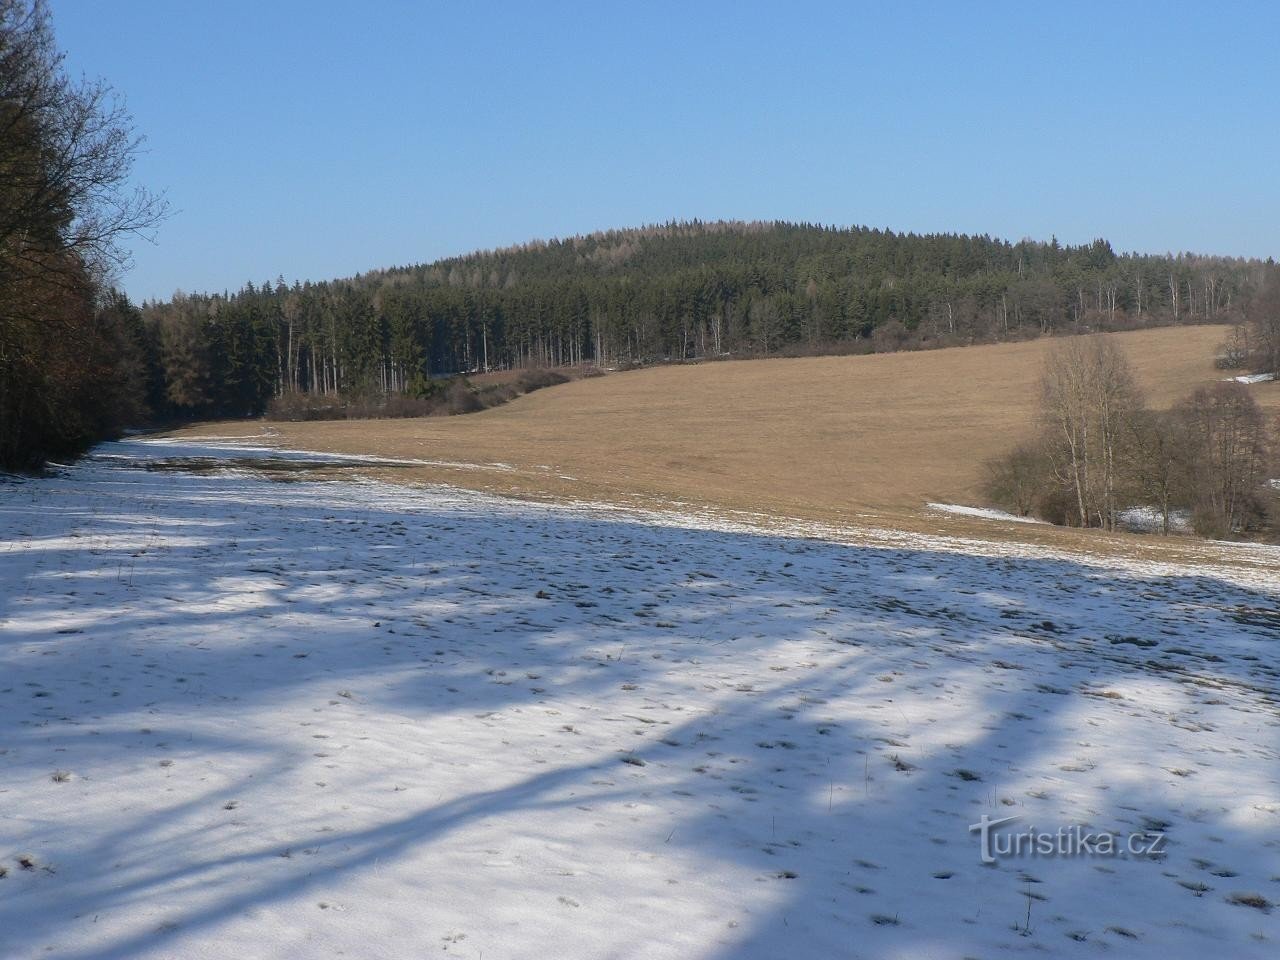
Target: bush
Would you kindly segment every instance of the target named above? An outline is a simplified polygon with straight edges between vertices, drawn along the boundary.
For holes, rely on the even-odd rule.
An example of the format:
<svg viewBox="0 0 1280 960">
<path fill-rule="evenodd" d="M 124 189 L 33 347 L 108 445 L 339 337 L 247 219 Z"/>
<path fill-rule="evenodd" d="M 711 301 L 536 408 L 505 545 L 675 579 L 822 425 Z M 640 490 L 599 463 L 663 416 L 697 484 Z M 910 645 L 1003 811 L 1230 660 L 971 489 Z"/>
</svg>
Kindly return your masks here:
<svg viewBox="0 0 1280 960">
<path fill-rule="evenodd" d="M 1017 444 L 1007 455 L 986 462 L 983 493 L 990 501 L 1008 512 L 1024 517 L 1032 515 L 1050 487 L 1048 465 L 1042 444 L 1031 442 Z"/>
<path fill-rule="evenodd" d="M 891 320 L 875 327 L 872 332 L 871 339 L 875 353 L 895 352 L 904 349 L 911 335 L 906 326 L 898 320 Z"/>
<path fill-rule="evenodd" d="M 1226 539 L 1232 532 L 1222 512 L 1204 503 L 1199 503 L 1193 508 L 1190 519 L 1191 526 L 1194 532 L 1201 537 L 1208 539 L 1219 540 Z"/>
<path fill-rule="evenodd" d="M 538 368 L 521 371 L 511 380 L 476 388 L 464 377 L 459 376 L 446 380 L 428 380 L 420 376 L 411 382 L 410 391 L 403 394 L 364 393 L 337 397 L 305 393 L 291 393 L 275 398 L 268 404 L 265 416 L 268 420 L 287 421 L 402 418 L 467 414 L 502 405 L 524 394 L 543 388 L 568 382 L 570 378 L 554 370 Z M 587 367 L 582 376 L 601 376 L 602 371 Z"/>
<path fill-rule="evenodd" d="M 444 401 L 439 393 L 420 398 L 402 394 L 349 397 L 337 397 L 304 393 L 290 393 L 270 400 L 264 416 L 267 420 L 299 422 L 308 421 L 359 419 L 407 418 L 435 415 L 443 411 Z"/>
<path fill-rule="evenodd" d="M 345 407 L 338 399 L 325 396 L 303 393 L 290 393 L 272 399 L 267 406 L 265 416 L 268 420 L 296 422 L 300 421 L 346 419 Z"/>
<path fill-rule="evenodd" d="M 1064 484 L 1055 482 L 1048 482 L 1036 499 L 1035 516 L 1049 523 L 1060 526 L 1071 526 L 1078 523 L 1077 505 L 1070 488 Z"/>
<path fill-rule="evenodd" d="M 488 385 L 480 388 L 477 395 L 483 407 L 488 408 L 502 405 L 519 396 L 520 393 L 512 382 Z"/>
<path fill-rule="evenodd" d="M 372 416 L 390 418 L 409 418 L 426 416 L 431 415 L 438 403 L 429 397 L 415 397 L 407 395 L 390 395 L 376 408 L 379 412 L 369 415 Z"/>
<path fill-rule="evenodd" d="M 444 393 L 441 406 L 443 412 L 449 415 L 456 415 L 477 412 L 486 408 L 480 399 L 464 378 L 459 378 L 452 381 Z"/>
<path fill-rule="evenodd" d="M 540 368 L 524 370 L 518 375 L 515 382 L 520 393 L 529 393 L 547 387 L 562 384 L 568 382 L 569 378 L 553 370 Z"/>
</svg>

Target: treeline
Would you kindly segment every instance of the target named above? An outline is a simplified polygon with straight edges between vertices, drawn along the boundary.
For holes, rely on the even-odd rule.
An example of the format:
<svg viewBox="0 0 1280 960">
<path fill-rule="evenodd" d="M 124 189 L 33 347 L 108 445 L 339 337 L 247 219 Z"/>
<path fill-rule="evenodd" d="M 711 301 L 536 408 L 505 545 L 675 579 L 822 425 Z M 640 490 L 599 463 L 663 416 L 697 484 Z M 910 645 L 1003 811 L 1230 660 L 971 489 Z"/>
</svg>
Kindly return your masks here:
<svg viewBox="0 0 1280 960">
<path fill-rule="evenodd" d="M 1234 379 L 1199 388 L 1167 411 L 1148 410 L 1122 348 L 1113 340 L 1095 337 L 1063 339 L 1050 350 L 1041 382 L 1040 433 L 988 465 L 986 492 L 994 502 L 1022 516 L 1034 516 L 1058 524 L 1112 530 L 1125 527 L 1153 527 L 1164 534 L 1189 528 L 1202 535 L 1218 537 L 1259 533 L 1276 523 L 1277 494 L 1271 479 L 1277 476 L 1275 437 L 1250 389 Z"/>
<path fill-rule="evenodd" d="M 55 44 L 47 7 L 41 0 L 0 0 L 0 469 L 36 468 L 52 457 L 75 455 L 91 442 L 145 416 L 147 370 L 154 358 L 140 312 L 107 288 L 104 278 L 125 259 L 117 240 L 153 226 L 163 214 L 163 202 L 126 184 L 138 143 L 127 116 L 104 83 L 68 80 Z"/>
<path fill-rule="evenodd" d="M 351 396 L 422 395 L 436 376 L 504 368 L 590 363 L 604 366 L 742 356 L 908 349 L 1143 325 L 1238 321 L 1249 316 L 1260 290 L 1277 269 L 1273 262 L 1189 255 L 1119 255 L 1102 239 L 1082 246 L 970 236 L 903 234 L 868 228 L 833 228 L 808 224 L 690 222 L 542 242 L 328 282 L 251 284 L 236 293 L 184 295 L 142 308 L 158 378 L 157 409 L 172 415 L 248 415 L 262 412 L 271 399 L 293 393 Z"/>
</svg>

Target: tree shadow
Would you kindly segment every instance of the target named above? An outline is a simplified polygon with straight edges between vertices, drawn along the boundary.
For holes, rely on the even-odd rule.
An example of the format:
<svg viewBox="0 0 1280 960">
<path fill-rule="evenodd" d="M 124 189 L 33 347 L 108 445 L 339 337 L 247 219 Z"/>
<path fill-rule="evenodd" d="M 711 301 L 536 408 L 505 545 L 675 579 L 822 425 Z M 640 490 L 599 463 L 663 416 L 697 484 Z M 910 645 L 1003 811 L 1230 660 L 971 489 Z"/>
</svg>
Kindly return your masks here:
<svg viewBox="0 0 1280 960">
<path fill-rule="evenodd" d="M 507 503 L 464 493 L 149 474 L 100 469 L 18 486 L 2 507 L 0 646 L 4 781 L 23 818 L 0 820 L 0 852 L 31 849 L 57 873 L 15 870 L 0 906 L 0 938 L 16 953 L 35 953 L 90 917 L 169 908 L 173 919 L 112 927 L 52 955 L 104 959 L 184 946 L 251 912 L 298 906 L 301 898 L 365 882 L 375 869 L 409 871 L 435 856 L 457 863 L 450 838 L 482 827 L 582 844 L 586 869 L 609 849 L 673 861 L 617 880 L 617 902 L 584 907 L 615 955 L 954 955 L 1105 943 L 1130 954 L 1226 941 L 1242 957 L 1276 936 L 1273 915 L 1225 899 L 1238 888 L 1276 895 L 1276 635 L 1254 611 L 1275 610 L 1276 596 L 1206 577 L 1144 578 L 1060 560 L 1015 560 L 922 550 L 857 548 L 760 534 L 651 526 L 622 516 Z M 1164 827 L 1169 845 L 1162 859 L 1014 858 L 983 866 L 970 828 L 985 812 L 1052 830 L 1077 823 L 1121 833 Z M 341 818 L 300 795 L 316 776 L 334 777 L 372 741 L 402 752 L 399 768 L 368 767 L 394 799 L 344 786 L 368 808 Z M 547 917 L 523 935 L 531 948 L 581 935 L 581 917 Z M 502 889 L 472 922 L 474 943 L 497 930 Z M 695 887 L 682 865 L 722 878 L 719 888 Z M 131 791 L 159 781 L 178 796 L 137 798 Z M 154 768 L 168 759 L 178 780 L 155 781 Z M 297 792 L 296 811 L 261 810 Z M 71 783 L 49 782 L 54 767 L 73 772 Z"/>
</svg>

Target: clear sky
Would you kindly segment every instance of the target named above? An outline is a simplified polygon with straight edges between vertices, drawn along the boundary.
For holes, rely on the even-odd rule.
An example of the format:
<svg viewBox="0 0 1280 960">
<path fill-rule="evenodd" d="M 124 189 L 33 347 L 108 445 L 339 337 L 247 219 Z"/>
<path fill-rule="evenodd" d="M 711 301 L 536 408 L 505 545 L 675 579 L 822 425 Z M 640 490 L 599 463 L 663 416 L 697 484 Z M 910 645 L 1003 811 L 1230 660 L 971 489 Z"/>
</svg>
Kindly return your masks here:
<svg viewBox="0 0 1280 960">
<path fill-rule="evenodd" d="M 51 0 L 58 36 L 73 71 L 104 78 L 124 93 L 148 149 L 135 168 L 138 181 L 166 193 L 174 211 L 153 246 L 138 242 L 123 286 L 136 299 L 238 287 L 247 280 L 328 278 L 527 240 L 672 219 L 782 219 L 932 232 L 952 231 L 1080 242 L 1104 235 L 1119 249 L 1280 256 L 1280 54 L 1280 4 L 957 2 L 711 3 L 410 2 Z"/>
</svg>

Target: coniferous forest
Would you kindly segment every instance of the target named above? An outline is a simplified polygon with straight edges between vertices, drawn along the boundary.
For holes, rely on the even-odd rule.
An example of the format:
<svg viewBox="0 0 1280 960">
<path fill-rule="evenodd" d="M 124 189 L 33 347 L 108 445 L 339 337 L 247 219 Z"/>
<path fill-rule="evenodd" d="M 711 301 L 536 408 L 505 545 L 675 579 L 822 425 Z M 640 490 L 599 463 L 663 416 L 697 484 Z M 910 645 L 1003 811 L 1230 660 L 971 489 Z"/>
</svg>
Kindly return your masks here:
<svg viewBox="0 0 1280 960">
<path fill-rule="evenodd" d="M 170 416 L 260 414 L 274 397 L 295 391 L 341 396 L 424 392 L 438 376 L 502 368 L 587 363 L 609 366 L 753 356 L 916 349 L 1070 332 L 1165 324 L 1244 320 L 1275 267 L 1269 262 L 1220 257 L 1117 255 L 1103 239 L 1084 246 L 954 235 L 913 235 L 862 227 L 839 228 L 787 223 L 688 222 L 535 243 L 416 266 L 392 268 L 332 282 L 248 284 L 236 293 L 185 295 L 140 310 L 148 345 L 149 396 L 154 409 Z"/>
</svg>

